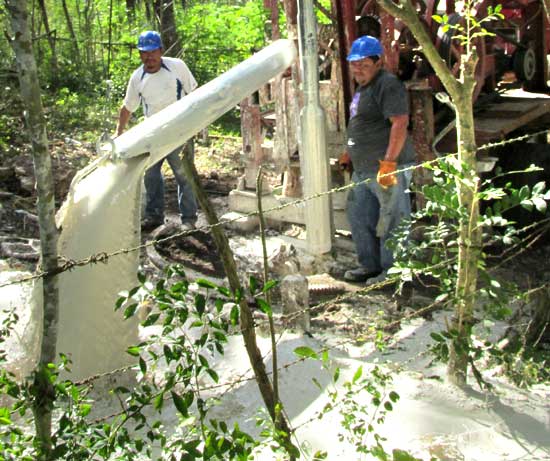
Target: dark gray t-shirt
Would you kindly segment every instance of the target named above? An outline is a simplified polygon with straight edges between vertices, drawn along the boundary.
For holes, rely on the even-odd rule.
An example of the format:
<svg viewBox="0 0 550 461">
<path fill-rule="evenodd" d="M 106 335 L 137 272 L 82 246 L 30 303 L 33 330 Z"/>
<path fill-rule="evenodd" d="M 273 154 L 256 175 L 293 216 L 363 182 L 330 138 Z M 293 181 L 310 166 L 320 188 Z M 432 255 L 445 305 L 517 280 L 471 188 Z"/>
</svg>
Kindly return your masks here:
<svg viewBox="0 0 550 461">
<path fill-rule="evenodd" d="M 384 157 L 388 146 L 391 127 L 390 117 L 409 113 L 407 92 L 401 81 L 394 75 L 382 69 L 369 84 L 358 88 L 350 106 L 350 119 L 347 131 L 347 149 L 350 155 L 355 169 L 363 173 L 373 173 L 378 171 L 379 163 Z M 398 165 L 410 164 L 414 163 L 415 158 L 413 146 L 411 139 L 408 135 L 405 144 L 398 158 Z"/>
</svg>

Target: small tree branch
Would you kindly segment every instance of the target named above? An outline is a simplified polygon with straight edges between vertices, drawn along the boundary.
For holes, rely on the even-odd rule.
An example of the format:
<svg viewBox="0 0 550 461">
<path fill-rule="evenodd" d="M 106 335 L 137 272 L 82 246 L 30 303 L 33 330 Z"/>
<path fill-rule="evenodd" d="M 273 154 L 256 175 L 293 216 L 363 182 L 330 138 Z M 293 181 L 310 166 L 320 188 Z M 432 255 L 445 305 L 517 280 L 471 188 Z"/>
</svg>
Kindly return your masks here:
<svg viewBox="0 0 550 461">
<path fill-rule="evenodd" d="M 422 52 L 432 67 L 453 100 L 459 95 L 461 85 L 456 80 L 451 71 L 436 49 L 424 23 L 420 19 L 417 12 L 412 4 L 409 0 L 400 0 L 399 3 L 395 3 L 391 0 L 380 0 L 379 3 L 383 9 L 392 15 L 404 21 L 417 41 L 422 47 Z"/>
</svg>

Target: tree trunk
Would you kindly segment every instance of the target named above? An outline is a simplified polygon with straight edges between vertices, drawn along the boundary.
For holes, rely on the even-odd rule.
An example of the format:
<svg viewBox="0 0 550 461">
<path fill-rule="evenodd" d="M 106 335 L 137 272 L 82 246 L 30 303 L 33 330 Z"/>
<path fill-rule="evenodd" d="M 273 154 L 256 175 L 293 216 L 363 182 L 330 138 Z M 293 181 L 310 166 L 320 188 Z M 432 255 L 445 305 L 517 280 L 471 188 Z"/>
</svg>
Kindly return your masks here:
<svg viewBox="0 0 550 461">
<path fill-rule="evenodd" d="M 240 304 L 240 323 L 241 331 L 252 368 L 262 397 L 273 422 L 278 431 L 282 431 L 283 444 L 288 453 L 290 460 L 294 460 L 295 447 L 293 447 L 291 440 L 291 430 L 288 422 L 278 405 L 274 390 L 266 371 L 261 352 L 257 345 L 253 316 L 245 297 L 243 295 Z M 185 174 L 192 186 L 195 195 L 210 225 L 216 225 L 211 231 L 228 279 L 230 287 L 233 293 L 244 293 L 238 275 L 233 255 L 226 236 L 223 230 L 219 225 L 218 219 L 200 183 L 200 178 L 193 163 L 192 163 L 185 154 L 182 161 Z"/>
<path fill-rule="evenodd" d="M 453 328 L 457 329 L 457 338 L 451 345 L 447 374 L 450 381 L 458 385 L 466 385 L 467 377 L 470 337 L 473 320 L 473 310 L 476 296 L 478 272 L 478 262 L 481 252 L 481 228 L 479 224 L 479 202 L 477 196 L 479 181 L 476 171 L 476 149 L 472 97 L 475 84 L 473 72 L 463 78 L 472 82 L 464 83 L 464 96 L 454 101 L 456 110 L 457 121 L 458 165 L 465 177 L 457 179 L 457 186 L 460 208 L 467 213 L 460 218 L 458 240 L 459 248 L 457 281 L 455 291 L 456 304 L 455 309 L 455 316 Z M 469 62 L 475 70 L 475 58 Z"/>
<path fill-rule="evenodd" d="M 67 5 L 66 0 L 62 0 L 62 5 L 66 21 L 70 36 L 73 43 L 75 58 L 78 62 L 80 60 L 79 56 L 80 56 L 77 38 L 75 33 L 69 11 Z"/>
<path fill-rule="evenodd" d="M 55 76 L 57 73 L 58 66 L 57 62 L 56 47 L 55 38 L 52 33 L 49 26 L 48 14 L 44 0 L 38 0 L 39 5 L 41 12 L 46 35 L 50 47 L 51 53 L 51 60 L 52 74 Z M 26 3 L 25 6 L 26 9 Z"/>
<path fill-rule="evenodd" d="M 93 2 L 86 1 L 82 14 L 84 19 L 80 22 L 83 26 L 82 35 L 85 37 L 92 37 L 93 6 Z M 88 66 L 95 65 L 94 61 L 93 40 L 86 40 L 84 43 L 85 49 L 86 63 Z"/>
<path fill-rule="evenodd" d="M 147 21 L 151 23 L 154 19 L 154 15 L 153 11 L 151 7 L 151 0 L 144 0 L 145 8 L 145 14 Z"/>
<path fill-rule="evenodd" d="M 110 0 L 109 5 L 109 13 L 108 30 L 108 34 L 107 57 L 107 62 L 105 75 L 106 79 L 110 78 L 111 55 L 112 53 L 112 31 L 113 23 L 112 25 L 113 11 L 113 0 Z"/>
<path fill-rule="evenodd" d="M 41 264 L 44 271 L 55 273 L 58 269 L 57 246 L 58 233 L 55 224 L 55 213 L 54 192 L 51 168 L 51 159 L 49 154 L 47 137 L 36 64 L 32 51 L 32 43 L 28 24 L 26 0 L 4 0 L 11 20 L 13 37 L 11 41 L 16 57 L 19 74 L 20 90 L 25 112 L 27 126 L 32 142 L 32 150 L 38 199 L 38 211 L 41 246 Z M 55 393 L 47 365 L 55 361 L 56 351 L 58 316 L 58 289 L 56 276 L 46 276 L 43 280 L 43 302 L 44 308 L 43 329 L 40 359 L 34 374 L 33 386 L 36 397 L 33 401 L 33 411 L 39 447 L 40 459 L 47 460 L 51 459 L 52 444 L 51 435 L 51 414 Z"/>
<path fill-rule="evenodd" d="M 448 377 L 451 382 L 461 385 L 466 383 L 468 364 L 468 351 L 478 275 L 477 264 L 481 251 L 481 229 L 479 225 L 479 206 L 477 195 L 479 180 L 476 174 L 476 148 L 472 98 L 475 87 L 475 70 L 477 63 L 477 56 L 472 46 L 472 38 L 466 46 L 466 52 L 461 58 L 461 72 L 458 82 L 438 53 L 426 29 L 419 19 L 416 11 L 410 0 L 399 0 L 398 4 L 390 0 L 380 0 L 381 6 L 392 15 L 402 20 L 409 28 L 422 49 L 424 54 L 448 92 L 454 105 L 457 119 L 458 167 L 465 177 L 457 180 L 460 207 L 468 213 L 459 224 L 459 256 L 457 280 L 455 289 L 456 301 L 453 327 L 458 331 L 457 339 L 451 345 L 450 358 L 447 370 Z M 463 16 L 467 17 L 470 12 L 465 11 Z"/>
<path fill-rule="evenodd" d="M 178 57 L 181 53 L 181 43 L 178 37 L 175 21 L 174 0 L 156 0 L 155 7 L 159 20 L 160 26 L 160 32 L 162 37 L 165 53 L 167 56 Z"/>
<path fill-rule="evenodd" d="M 136 0 L 126 0 L 126 12 L 131 23 L 135 20 Z"/>
</svg>

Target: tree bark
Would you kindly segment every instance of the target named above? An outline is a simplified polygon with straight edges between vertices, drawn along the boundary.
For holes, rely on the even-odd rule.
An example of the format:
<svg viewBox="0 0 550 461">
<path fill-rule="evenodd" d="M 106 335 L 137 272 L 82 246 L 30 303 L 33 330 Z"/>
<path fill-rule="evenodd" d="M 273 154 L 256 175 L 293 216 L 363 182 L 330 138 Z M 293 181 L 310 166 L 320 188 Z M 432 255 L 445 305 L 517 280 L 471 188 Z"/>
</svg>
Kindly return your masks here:
<svg viewBox="0 0 550 461">
<path fill-rule="evenodd" d="M 73 44 L 75 56 L 76 60 L 79 61 L 79 56 L 80 56 L 77 38 L 75 33 L 70 15 L 67 5 L 66 0 L 62 0 L 62 5 L 67 25 Z"/>
<path fill-rule="evenodd" d="M 155 0 L 155 10 L 159 19 L 160 31 L 162 37 L 165 53 L 167 56 L 178 57 L 181 52 L 181 42 L 177 34 L 175 19 L 174 0 Z"/>
<path fill-rule="evenodd" d="M 380 4 L 387 12 L 400 19 L 407 25 L 419 44 L 425 56 L 448 92 L 454 105 L 457 121 L 458 169 L 463 173 L 464 179 L 457 178 L 457 182 L 460 207 L 468 214 L 459 224 L 459 256 L 457 280 L 455 290 L 456 304 L 453 326 L 458 332 L 456 340 L 451 344 L 450 357 L 447 369 L 447 374 L 450 381 L 459 385 L 465 384 L 468 370 L 468 352 L 478 276 L 477 264 L 481 251 L 481 229 L 479 225 L 479 203 L 477 197 L 479 179 L 476 174 L 476 148 L 472 98 L 475 87 L 475 70 L 477 63 L 477 57 L 470 38 L 465 48 L 465 52 L 461 57 L 461 72 L 457 81 L 437 51 L 431 38 L 410 0 L 399 0 L 398 4 L 390 0 L 380 0 Z"/>
<path fill-rule="evenodd" d="M 56 76 L 58 67 L 57 61 L 56 48 L 55 37 L 53 36 L 49 26 L 48 14 L 44 0 L 38 0 L 39 6 L 41 11 L 43 24 L 45 29 L 45 31 L 50 48 L 51 52 L 51 58 L 52 74 Z"/>
<path fill-rule="evenodd" d="M 84 10 L 80 11 L 79 9 L 79 15 L 83 16 L 82 20 L 78 22 L 82 25 L 82 30 L 81 32 L 84 37 L 92 37 L 93 6 L 93 2 L 85 2 Z M 93 44 L 93 40 L 87 40 L 84 42 L 85 50 L 86 65 L 91 65 L 94 55 Z M 78 7 L 78 1 L 77 3 L 77 9 Z"/>
<path fill-rule="evenodd" d="M 473 81 L 464 85 L 465 96 L 455 101 L 457 119 L 458 165 L 465 178 L 457 178 L 457 186 L 460 208 L 468 213 L 460 218 L 458 242 L 459 248 L 457 281 L 455 291 L 456 304 L 455 311 L 454 327 L 457 332 L 457 338 L 451 345 L 447 374 L 450 381 L 461 386 L 467 384 L 468 358 L 468 348 L 470 341 L 471 328 L 473 324 L 473 310 L 476 297 L 478 272 L 478 262 L 481 252 L 481 228 L 479 224 L 479 202 L 477 196 L 479 178 L 476 173 L 476 149 L 473 110 L 471 102 L 475 85 L 474 72 L 463 78 Z"/>
<path fill-rule="evenodd" d="M 27 126 L 32 142 L 32 151 L 38 199 L 38 212 L 40 231 L 42 268 L 47 272 L 57 272 L 58 267 L 57 246 L 58 233 L 55 223 L 55 213 L 54 192 L 48 143 L 36 64 L 32 50 L 32 44 L 28 22 L 26 0 L 4 0 L 10 17 L 13 36 L 11 43 L 15 53 L 18 69 L 21 95 L 24 107 Z M 52 450 L 51 427 L 52 410 L 55 393 L 47 365 L 55 361 L 58 319 L 58 289 L 56 276 L 46 276 L 43 280 L 43 303 L 44 307 L 43 328 L 40 357 L 33 379 L 36 397 L 33 402 L 33 410 L 41 460 L 50 460 Z"/>
<path fill-rule="evenodd" d="M 185 154 L 182 161 L 185 174 L 192 186 L 195 195 L 210 225 L 215 225 L 211 231 L 228 279 L 230 287 L 233 293 L 243 293 L 240 302 L 240 323 L 241 331 L 252 368 L 261 394 L 271 418 L 278 430 L 283 432 L 283 444 L 288 453 L 290 460 L 294 460 L 295 447 L 293 447 L 291 440 L 291 432 L 289 424 L 281 409 L 278 409 L 278 402 L 272 385 L 267 374 L 261 352 L 257 345 L 253 316 L 244 294 L 238 275 L 233 255 L 226 236 L 219 224 L 217 216 L 211 205 L 205 192 L 200 183 L 200 178 L 194 165 Z"/>
<path fill-rule="evenodd" d="M 146 18 L 148 22 L 152 22 L 154 18 L 154 13 L 151 6 L 151 0 L 144 0 L 145 8 L 145 12 Z"/>
</svg>

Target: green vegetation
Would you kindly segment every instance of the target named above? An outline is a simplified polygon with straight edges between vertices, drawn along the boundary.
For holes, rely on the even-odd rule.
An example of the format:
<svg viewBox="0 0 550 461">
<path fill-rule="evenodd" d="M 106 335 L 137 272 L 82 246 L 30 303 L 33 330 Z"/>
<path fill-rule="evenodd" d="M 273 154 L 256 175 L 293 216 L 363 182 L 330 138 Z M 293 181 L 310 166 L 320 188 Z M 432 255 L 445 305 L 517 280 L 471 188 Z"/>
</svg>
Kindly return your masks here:
<svg viewBox="0 0 550 461">
<path fill-rule="evenodd" d="M 517 384 L 527 386 L 548 380 L 548 374 L 544 371 L 550 361 L 550 354 L 526 340 L 528 326 L 517 332 L 520 337 L 510 345 L 499 345 L 497 340 L 489 340 L 495 321 L 510 319 L 513 303 L 532 303 L 532 293 L 527 293 L 513 281 L 499 276 L 497 260 L 509 258 L 524 247 L 526 241 L 531 240 L 543 223 L 522 225 L 511 218 L 509 214 L 521 208 L 534 213 L 547 215 L 547 204 L 550 199 L 550 191 L 543 181 L 530 186 L 514 187 L 511 179 L 516 175 L 540 171 L 539 167 L 532 165 L 525 170 L 512 172 L 504 172 L 498 168 L 492 177 L 481 182 L 476 198 L 480 203 L 482 212 L 473 226 L 481 230 L 482 238 L 482 247 L 476 263 L 479 274 L 474 322 L 467 326 L 468 335 L 461 337 L 453 326 L 439 333 L 432 333 L 433 345 L 431 350 L 436 358 L 446 363 L 450 360 L 451 346 L 459 349 L 466 357 L 473 374 L 480 387 L 490 387 L 479 372 L 480 365 L 488 361 L 501 366 L 503 371 Z M 398 276 L 401 284 L 418 279 L 438 290 L 437 302 L 444 307 L 452 308 L 458 301 L 455 289 L 458 275 L 459 225 L 461 219 L 468 219 L 468 210 L 460 205 L 456 190 L 458 181 L 464 180 L 465 176 L 455 157 L 449 156 L 428 167 L 433 171 L 434 184 L 424 186 L 420 192 L 426 200 L 425 208 L 413 214 L 412 223 L 408 223 L 391 243 L 397 257 L 396 266 L 389 271 Z M 410 240 L 409 231 L 410 225 L 422 233 L 422 238 Z"/>
<path fill-rule="evenodd" d="M 146 2 L 137 2 L 133 12 L 127 11 L 125 2 L 111 2 L 107 0 L 97 0 L 93 2 L 66 1 L 71 26 L 64 13 L 62 1 L 46 0 L 46 7 L 51 39 L 54 45 L 55 54 L 44 30 L 41 13 L 35 1 L 32 13 L 33 21 L 34 51 L 39 69 L 50 140 L 67 137 L 86 142 L 94 142 L 104 130 L 113 132 L 118 112 L 130 74 L 141 63 L 135 45 L 139 33 L 145 29 L 159 29 L 148 17 Z M 261 0 L 246 1 L 210 2 L 188 1 L 184 10 L 179 2 L 174 2 L 177 31 L 182 44 L 180 56 L 185 60 L 201 86 L 226 71 L 266 45 L 264 26 L 268 16 Z M 0 71 L 0 80 L 5 98 L 1 105 L 0 124 L 0 147 L 3 155 L 17 155 L 19 146 L 24 142 L 22 110 L 18 95 L 15 63 L 13 53 L 7 41 L 3 39 L 0 43 L 0 54 L 3 58 L 4 66 Z M 216 133 L 239 135 L 238 113 L 235 109 L 214 125 Z M 71 39 L 71 27 L 77 40 Z M 4 27 L 8 28 L 4 14 Z"/>
</svg>

